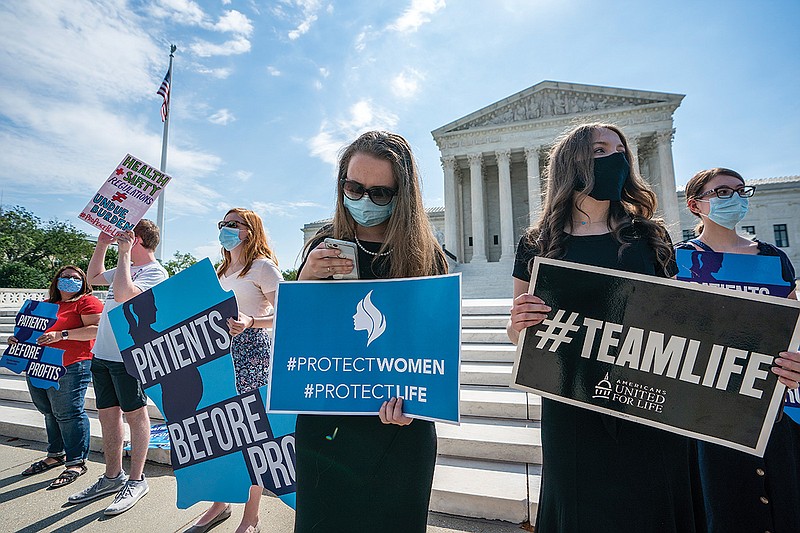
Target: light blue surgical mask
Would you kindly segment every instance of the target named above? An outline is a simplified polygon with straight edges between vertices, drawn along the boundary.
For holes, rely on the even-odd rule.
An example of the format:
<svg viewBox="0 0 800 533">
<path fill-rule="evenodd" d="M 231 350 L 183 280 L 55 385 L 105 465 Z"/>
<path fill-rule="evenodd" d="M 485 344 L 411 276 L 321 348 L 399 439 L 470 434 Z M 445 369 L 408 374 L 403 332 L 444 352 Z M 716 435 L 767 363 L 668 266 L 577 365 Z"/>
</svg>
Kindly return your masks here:
<svg viewBox="0 0 800 533">
<path fill-rule="evenodd" d="M 239 236 L 239 229 L 234 228 L 222 227 L 219 232 L 219 241 L 221 245 L 225 250 L 230 251 L 237 247 L 242 242 Z"/>
<path fill-rule="evenodd" d="M 59 277 L 57 283 L 57 288 L 63 292 L 72 293 L 76 293 L 80 291 L 83 286 L 83 282 L 81 279 L 77 279 L 65 277 Z"/>
<path fill-rule="evenodd" d="M 368 195 L 364 195 L 360 200 L 353 200 L 344 195 L 343 200 L 345 206 L 358 224 L 365 227 L 369 227 L 376 226 L 386 221 L 391 215 L 396 202 L 396 196 L 392 201 L 386 205 L 380 206 L 371 201 Z"/>
<path fill-rule="evenodd" d="M 747 214 L 749 207 L 749 198 L 742 198 L 739 194 L 734 194 L 729 198 L 722 198 L 714 197 L 709 200 L 710 204 L 710 210 L 708 216 L 709 219 L 719 225 L 731 230 L 735 228 L 736 224 L 742 220 Z"/>
</svg>

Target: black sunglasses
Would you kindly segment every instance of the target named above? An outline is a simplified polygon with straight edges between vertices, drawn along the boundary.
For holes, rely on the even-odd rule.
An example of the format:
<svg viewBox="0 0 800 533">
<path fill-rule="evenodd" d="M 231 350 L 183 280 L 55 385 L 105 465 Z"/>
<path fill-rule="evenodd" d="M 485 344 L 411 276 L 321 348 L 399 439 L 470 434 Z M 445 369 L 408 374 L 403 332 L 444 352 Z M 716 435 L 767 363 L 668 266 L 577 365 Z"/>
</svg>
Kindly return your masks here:
<svg viewBox="0 0 800 533">
<path fill-rule="evenodd" d="M 390 203 L 398 191 L 388 187 L 378 186 L 366 188 L 359 182 L 347 179 L 341 180 L 344 193 L 350 200 L 358 200 L 362 198 L 365 193 L 369 196 L 370 200 L 377 205 L 384 206 Z"/>
<path fill-rule="evenodd" d="M 223 227 L 237 229 L 246 228 L 250 229 L 245 223 L 233 220 L 228 221 L 222 221 L 218 222 L 218 229 L 222 229 Z"/>
</svg>

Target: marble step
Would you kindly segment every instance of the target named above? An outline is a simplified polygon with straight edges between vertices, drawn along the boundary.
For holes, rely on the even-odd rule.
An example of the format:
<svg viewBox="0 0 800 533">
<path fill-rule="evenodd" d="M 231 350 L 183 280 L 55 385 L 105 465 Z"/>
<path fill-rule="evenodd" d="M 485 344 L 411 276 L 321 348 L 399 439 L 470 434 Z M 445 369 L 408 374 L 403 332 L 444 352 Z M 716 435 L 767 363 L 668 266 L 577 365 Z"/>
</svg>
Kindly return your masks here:
<svg viewBox="0 0 800 533">
<path fill-rule="evenodd" d="M 461 334 L 462 336 L 462 344 L 469 343 L 479 343 L 511 345 L 511 343 L 508 338 L 505 327 L 501 328 L 462 328 Z"/>
<path fill-rule="evenodd" d="M 483 385 L 503 387 L 508 387 L 511 382 L 513 362 L 462 362 L 461 367 L 461 383 L 464 385 Z"/>
<path fill-rule="evenodd" d="M 480 299 L 462 298 L 462 315 L 509 315 L 512 304 L 512 298 L 486 299 Z"/>
<path fill-rule="evenodd" d="M 43 417 L 31 403 L 2 400 L 0 402 L 0 435 L 4 435 L 14 437 L 41 442 L 48 442 Z M 103 444 L 101 427 L 96 412 L 86 410 L 90 420 L 90 447 L 92 451 L 102 452 Z M 170 464 L 170 454 L 168 450 L 158 449 L 149 449 L 147 459 L 161 464 Z M 129 428 L 125 423 L 125 442 L 129 442 Z"/>
<path fill-rule="evenodd" d="M 462 417 L 460 426 L 449 424 L 437 423 L 438 449 L 440 455 L 497 461 L 541 464 L 542 459 L 541 429 L 539 421 L 466 417 Z"/>
<path fill-rule="evenodd" d="M 438 458 L 434 478 L 430 506 L 431 510 L 456 515 L 519 523 L 530 520 L 530 512 L 535 506 L 532 500 L 538 502 L 538 490 L 532 499 L 529 493 L 529 488 L 538 486 L 539 482 L 536 478 L 541 476 L 539 468 L 530 469 L 525 463 L 514 463 L 473 460 L 442 456 Z"/>
<path fill-rule="evenodd" d="M 462 343 L 461 350 L 461 358 L 462 362 L 506 362 L 513 363 L 515 359 L 517 347 L 511 343 L 505 344 L 469 343 Z"/>
<path fill-rule="evenodd" d="M 468 416 L 528 420 L 541 420 L 541 396 L 508 388 L 481 386 L 462 385 L 460 392 L 460 400 L 461 416 Z"/>
<path fill-rule="evenodd" d="M 28 403 L 32 406 L 30 393 L 24 376 L 12 373 L 6 369 L 1 369 L 7 371 L 0 373 L 0 400 Z M 87 389 L 85 400 L 85 408 L 87 412 L 96 412 L 96 397 L 91 382 Z M 148 399 L 148 412 L 154 423 L 164 422 L 164 418 L 152 400 Z"/>
<path fill-rule="evenodd" d="M 503 315 L 462 315 L 462 328 L 467 328 L 471 329 L 482 328 L 505 329 L 506 326 L 509 319 L 509 314 Z"/>
</svg>

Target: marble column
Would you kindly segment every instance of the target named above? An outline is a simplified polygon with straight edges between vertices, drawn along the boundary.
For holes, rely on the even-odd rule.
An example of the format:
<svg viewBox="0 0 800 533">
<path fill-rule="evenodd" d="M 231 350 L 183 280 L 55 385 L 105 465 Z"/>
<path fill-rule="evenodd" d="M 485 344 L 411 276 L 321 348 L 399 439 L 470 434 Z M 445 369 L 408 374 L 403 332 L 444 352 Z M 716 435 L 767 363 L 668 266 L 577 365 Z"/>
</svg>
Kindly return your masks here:
<svg viewBox="0 0 800 533">
<path fill-rule="evenodd" d="M 631 157 L 632 161 L 630 161 L 631 167 L 635 172 L 637 174 L 641 175 L 639 165 L 638 151 L 639 137 L 629 137 L 628 140 L 628 148 L 631 153 Z"/>
<path fill-rule="evenodd" d="M 511 193 L 511 161 L 509 148 L 495 152 L 498 167 L 500 219 L 501 233 L 500 237 L 501 241 L 501 251 L 500 262 L 514 261 L 515 256 L 515 250 L 513 220 L 512 198 Z"/>
<path fill-rule="evenodd" d="M 540 166 L 540 146 L 533 146 L 525 148 L 527 167 L 529 202 L 529 221 L 532 225 L 537 219 L 541 210 L 541 205 L 543 200 L 541 187 Z"/>
<path fill-rule="evenodd" d="M 457 224 L 460 207 L 457 203 L 456 194 L 456 182 L 455 169 L 456 161 L 454 156 L 441 157 L 441 161 L 444 172 L 444 192 L 445 214 L 444 232 L 445 232 L 445 249 L 454 255 L 458 256 L 458 242 L 460 237 L 458 233 L 458 224 Z"/>
<path fill-rule="evenodd" d="M 468 154 L 470 169 L 471 199 L 471 209 L 473 253 L 470 262 L 487 262 L 485 239 L 485 210 L 483 186 L 482 163 L 482 153 Z"/>
<path fill-rule="evenodd" d="M 680 227 L 680 214 L 676 189 L 672 151 L 671 147 L 674 130 L 656 132 L 656 144 L 659 163 L 661 196 L 659 200 L 662 207 L 663 216 L 671 237 L 675 243 L 683 239 Z"/>
</svg>

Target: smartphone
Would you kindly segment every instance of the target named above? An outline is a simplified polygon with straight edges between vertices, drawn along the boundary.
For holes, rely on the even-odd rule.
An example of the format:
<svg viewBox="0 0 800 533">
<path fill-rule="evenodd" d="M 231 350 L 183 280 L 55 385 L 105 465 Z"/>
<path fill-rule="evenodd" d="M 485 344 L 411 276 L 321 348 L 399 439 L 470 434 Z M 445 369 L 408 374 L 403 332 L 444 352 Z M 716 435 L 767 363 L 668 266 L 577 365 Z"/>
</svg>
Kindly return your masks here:
<svg viewBox="0 0 800 533">
<path fill-rule="evenodd" d="M 338 249 L 341 253 L 340 258 L 350 259 L 353 263 L 353 270 L 347 274 L 334 274 L 333 279 L 358 279 L 358 255 L 355 243 L 331 238 L 327 238 L 323 241 L 328 249 Z"/>
</svg>

